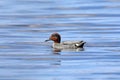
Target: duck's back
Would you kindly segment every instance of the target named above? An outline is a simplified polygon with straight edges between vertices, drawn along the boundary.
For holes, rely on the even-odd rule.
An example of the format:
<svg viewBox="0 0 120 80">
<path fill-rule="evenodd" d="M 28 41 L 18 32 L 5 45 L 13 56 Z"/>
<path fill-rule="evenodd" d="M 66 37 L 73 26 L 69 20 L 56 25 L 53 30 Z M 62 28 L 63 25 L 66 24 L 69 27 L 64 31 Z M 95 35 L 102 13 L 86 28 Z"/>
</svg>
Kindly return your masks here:
<svg viewBox="0 0 120 80">
<path fill-rule="evenodd" d="M 84 42 L 82 41 L 64 41 L 61 43 L 66 44 L 74 44 Z"/>
</svg>

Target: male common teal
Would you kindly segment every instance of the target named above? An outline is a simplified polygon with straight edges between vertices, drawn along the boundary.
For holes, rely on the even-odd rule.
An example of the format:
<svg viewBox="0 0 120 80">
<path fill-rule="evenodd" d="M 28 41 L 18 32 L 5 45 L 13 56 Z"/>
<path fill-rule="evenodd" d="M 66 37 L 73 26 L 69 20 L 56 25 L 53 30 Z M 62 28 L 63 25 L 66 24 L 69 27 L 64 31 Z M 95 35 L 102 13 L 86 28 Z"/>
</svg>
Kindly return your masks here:
<svg viewBox="0 0 120 80">
<path fill-rule="evenodd" d="M 60 34 L 56 33 L 55 33 L 51 34 L 51 35 L 48 40 L 45 40 L 46 42 L 51 40 L 54 41 L 53 45 L 51 46 L 55 49 L 72 49 L 83 48 L 83 47 L 85 43 L 84 41 L 67 41 L 61 42 L 61 38 Z"/>
</svg>

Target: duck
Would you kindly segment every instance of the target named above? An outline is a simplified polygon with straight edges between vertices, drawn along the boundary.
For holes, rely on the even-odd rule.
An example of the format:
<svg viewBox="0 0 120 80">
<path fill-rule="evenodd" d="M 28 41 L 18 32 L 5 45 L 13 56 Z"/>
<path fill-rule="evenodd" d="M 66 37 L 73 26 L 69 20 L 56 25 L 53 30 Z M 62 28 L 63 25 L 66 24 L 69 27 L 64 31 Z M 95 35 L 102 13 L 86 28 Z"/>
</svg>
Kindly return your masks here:
<svg viewBox="0 0 120 80">
<path fill-rule="evenodd" d="M 61 49 L 59 50 L 66 49 L 72 49 L 83 48 L 85 43 L 87 43 L 82 40 L 80 41 L 65 41 L 61 42 L 61 35 L 59 33 L 55 32 L 56 33 L 52 33 L 49 38 L 50 39 L 45 40 L 45 42 L 49 41 L 53 41 L 53 43 L 52 47 L 55 49 Z"/>
</svg>

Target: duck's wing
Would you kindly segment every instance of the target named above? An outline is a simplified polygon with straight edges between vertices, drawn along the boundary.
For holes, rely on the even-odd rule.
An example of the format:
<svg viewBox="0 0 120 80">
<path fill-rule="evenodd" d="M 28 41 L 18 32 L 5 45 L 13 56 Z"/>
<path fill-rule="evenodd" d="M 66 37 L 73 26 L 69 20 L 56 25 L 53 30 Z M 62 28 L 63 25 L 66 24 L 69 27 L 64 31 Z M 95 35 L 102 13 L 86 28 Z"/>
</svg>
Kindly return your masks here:
<svg viewBox="0 0 120 80">
<path fill-rule="evenodd" d="M 86 42 L 82 41 L 65 41 L 61 43 L 65 45 L 71 45 L 69 44 L 73 45 L 77 48 L 83 48 L 83 47 Z"/>
</svg>

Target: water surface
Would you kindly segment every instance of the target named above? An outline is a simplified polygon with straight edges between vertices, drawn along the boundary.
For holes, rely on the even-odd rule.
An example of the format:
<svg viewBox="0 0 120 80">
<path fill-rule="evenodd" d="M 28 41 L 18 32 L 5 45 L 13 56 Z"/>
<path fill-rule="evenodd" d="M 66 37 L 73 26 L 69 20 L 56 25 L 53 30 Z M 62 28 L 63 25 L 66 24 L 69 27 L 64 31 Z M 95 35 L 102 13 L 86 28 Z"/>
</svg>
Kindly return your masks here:
<svg viewBox="0 0 120 80">
<path fill-rule="evenodd" d="M 1 0 L 0 3 L 0 80 L 66 80 L 64 79 L 71 80 L 120 80 L 120 35 L 119 37 L 120 29 L 120 1 L 118 0 L 60 0 L 5 0 Z M 48 39 L 51 33 L 58 32 L 62 35 L 62 41 L 69 40 L 83 40 L 87 42 L 85 46 L 83 51 L 71 50 L 63 50 L 56 53 L 51 47 L 52 42 L 45 43 L 44 40 Z"/>
</svg>

